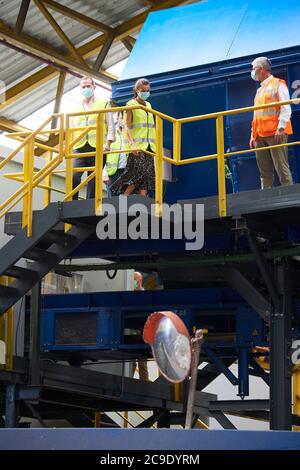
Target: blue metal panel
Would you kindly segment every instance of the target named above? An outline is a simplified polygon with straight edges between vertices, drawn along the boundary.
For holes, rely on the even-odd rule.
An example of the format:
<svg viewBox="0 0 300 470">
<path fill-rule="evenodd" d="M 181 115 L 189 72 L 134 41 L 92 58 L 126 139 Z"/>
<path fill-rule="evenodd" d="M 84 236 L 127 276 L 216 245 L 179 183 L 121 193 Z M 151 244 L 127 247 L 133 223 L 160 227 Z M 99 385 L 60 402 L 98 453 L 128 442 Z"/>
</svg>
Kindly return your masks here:
<svg viewBox="0 0 300 470">
<path fill-rule="evenodd" d="M 274 0 L 270 2 L 267 0 L 251 0 L 239 27 L 236 32 L 233 42 L 227 54 L 227 58 L 233 58 L 256 54 L 261 55 L 267 51 L 280 50 L 299 45 L 300 37 L 299 23 L 300 21 L 300 3 L 294 0 L 285 0 L 283 5 L 282 0 Z"/>
<path fill-rule="evenodd" d="M 258 431 L 212 430 L 208 432 L 204 430 L 160 429 L 107 429 L 79 428 L 61 429 L 0 429 L 0 450 L 101 450 L 105 451 L 114 450 L 122 450 L 126 451 L 137 450 L 218 450 L 300 450 L 300 436 L 298 432 L 278 431 Z M 98 459 L 99 463 L 101 455 Z"/>
<path fill-rule="evenodd" d="M 264 340 L 265 330 L 265 324 L 261 317 L 250 307 L 246 304 L 240 304 L 238 307 L 238 311 L 236 317 L 237 324 L 236 327 L 236 331 L 237 335 L 236 340 L 238 347 L 247 345 L 249 347 L 253 347 L 255 343 L 256 345 Z"/>
<path fill-rule="evenodd" d="M 176 307 L 181 305 L 185 308 L 201 306 L 204 309 L 211 307 L 215 309 L 234 308 L 238 303 L 242 302 L 242 298 L 234 291 L 228 288 L 216 289 L 218 288 L 203 288 L 199 289 L 177 289 L 150 291 L 144 291 L 136 292 L 132 291 L 110 292 L 75 294 L 65 294 L 43 295 L 43 309 L 54 309 L 58 310 L 65 309 L 70 312 L 76 309 L 83 311 L 88 311 L 105 307 L 121 307 L 128 309 L 137 308 L 145 308 L 149 311 L 154 308 L 168 305 Z M 30 297 L 26 297 L 26 309 L 29 310 L 30 306 Z"/>
<path fill-rule="evenodd" d="M 151 13 L 148 17 L 121 76 L 121 80 L 142 76 L 148 76 L 164 72 L 223 61 L 244 56 L 293 47 L 298 45 L 300 41 L 300 4 L 294 0 L 286 0 L 282 9 L 282 0 L 274 0 L 270 3 L 266 0 L 253 0 L 249 1 L 232 0 L 224 4 L 224 0 L 210 0 L 200 3 Z"/>
<path fill-rule="evenodd" d="M 183 117 L 209 113 L 222 110 L 226 108 L 225 86 L 219 84 L 211 86 L 195 86 L 179 90 L 171 90 L 169 93 L 152 96 L 151 102 L 153 107 L 165 113 L 175 117 Z M 176 176 L 177 181 L 168 183 L 165 193 L 164 200 L 171 203 L 181 199 L 195 198 L 215 194 L 217 194 L 217 174 L 215 161 L 208 161 L 192 165 L 181 166 L 177 169 Z M 211 154 L 216 153 L 216 141 L 215 120 L 204 121 L 186 124 L 182 126 L 182 157 L 185 158 Z M 164 135 L 164 146 L 169 149 L 172 137 L 172 129 L 166 127 Z M 227 191 L 231 192 L 230 184 Z"/>
<path fill-rule="evenodd" d="M 132 240 L 128 239 L 126 240 L 88 240 L 87 242 L 83 242 L 72 254 L 72 258 L 105 257 L 110 257 L 115 258 L 119 255 L 124 255 L 128 256 L 136 254 L 139 255 L 142 253 L 182 253 L 186 250 L 185 246 L 186 240 L 163 240 L 161 239 L 157 240 L 153 239 L 145 240 Z M 229 250 L 232 246 L 232 236 L 228 233 L 223 235 L 205 236 L 204 245 L 204 249 L 214 250 Z M 166 190 L 165 202 L 167 200 L 168 188 L 172 189 L 172 183 Z M 173 192 L 173 197 L 177 196 Z M 172 199 L 170 195 L 168 199 Z"/>
</svg>

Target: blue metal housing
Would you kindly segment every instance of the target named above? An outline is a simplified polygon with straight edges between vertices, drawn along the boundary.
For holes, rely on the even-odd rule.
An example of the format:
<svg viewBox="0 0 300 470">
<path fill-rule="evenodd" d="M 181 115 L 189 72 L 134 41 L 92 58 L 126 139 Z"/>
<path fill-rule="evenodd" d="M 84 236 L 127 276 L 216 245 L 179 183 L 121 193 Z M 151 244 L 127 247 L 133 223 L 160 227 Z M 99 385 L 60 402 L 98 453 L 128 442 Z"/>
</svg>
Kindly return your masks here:
<svg viewBox="0 0 300 470">
<path fill-rule="evenodd" d="M 204 114 L 229 109 L 252 106 L 257 85 L 250 77 L 251 61 L 259 55 L 266 55 L 272 60 L 274 75 L 285 79 L 294 97 L 299 96 L 300 54 L 300 33 L 299 29 L 300 5 L 292 0 L 288 0 L 282 10 L 282 2 L 276 0 L 271 4 L 266 1 L 232 1 L 224 7 L 224 2 L 220 0 L 209 1 L 150 14 L 140 34 L 119 82 L 113 83 L 113 100 L 122 105 L 132 96 L 132 87 L 137 78 L 145 76 L 151 81 L 151 103 L 154 108 L 176 118 Z M 164 198 L 166 202 L 173 202 L 179 199 L 195 198 L 217 194 L 217 181 L 216 160 L 173 168 L 173 181 L 167 184 Z M 216 153 L 215 119 L 183 125 L 182 157 L 192 157 Z M 227 180 L 227 192 L 234 192 L 260 188 L 260 182 L 254 153 L 250 151 L 248 155 L 230 159 L 229 164 L 232 171 L 232 180 Z M 228 152 L 248 149 L 252 115 L 243 113 L 225 120 L 225 148 Z M 300 148 L 296 147 L 289 150 L 291 168 L 294 181 L 299 182 Z M 300 105 L 293 107 L 294 139 L 300 140 Z M 172 129 L 169 123 L 164 124 L 164 147 L 172 149 Z"/>
<path fill-rule="evenodd" d="M 208 328 L 208 335 L 203 347 L 204 352 L 212 362 L 216 363 L 233 385 L 239 385 L 239 395 L 244 396 L 249 394 L 249 359 L 253 354 L 253 347 L 266 345 L 265 326 L 260 316 L 252 309 L 231 289 L 182 289 L 174 290 L 78 294 L 48 295 L 43 296 L 41 348 L 45 352 L 66 352 L 68 357 L 72 357 L 72 352 L 98 351 L 101 356 L 101 351 L 114 350 L 131 352 L 146 353 L 149 349 L 147 345 L 137 339 L 133 342 L 128 342 L 127 329 L 135 330 L 141 334 L 146 319 L 152 312 L 162 310 L 173 310 L 183 319 L 191 335 L 195 328 Z M 234 376 L 227 366 L 222 361 L 227 358 L 239 359 L 239 370 L 238 377 Z M 30 299 L 27 298 L 26 310 L 28 319 L 30 311 Z"/>
</svg>

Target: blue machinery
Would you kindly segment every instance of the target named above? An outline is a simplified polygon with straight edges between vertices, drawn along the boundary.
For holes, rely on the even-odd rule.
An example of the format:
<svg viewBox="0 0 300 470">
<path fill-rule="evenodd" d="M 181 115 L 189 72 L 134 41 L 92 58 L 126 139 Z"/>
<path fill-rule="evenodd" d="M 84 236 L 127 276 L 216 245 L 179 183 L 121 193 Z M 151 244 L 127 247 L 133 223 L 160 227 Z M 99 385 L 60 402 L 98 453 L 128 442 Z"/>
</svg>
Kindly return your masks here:
<svg viewBox="0 0 300 470">
<path fill-rule="evenodd" d="M 243 416 L 270 420 L 270 429 L 291 430 L 292 425 L 299 425 L 300 408 L 294 395 L 294 411 L 292 415 L 291 390 L 292 365 L 290 361 L 292 341 L 298 338 L 300 321 L 298 261 L 300 232 L 299 206 L 300 202 L 300 185 L 260 191 L 254 153 L 228 161 L 233 178 L 227 182 L 228 218 L 219 221 L 216 207 L 217 177 L 215 161 L 173 168 L 172 180 L 166 184 L 164 200 L 168 202 L 188 200 L 205 203 L 205 244 L 203 252 L 192 255 L 184 251 L 184 240 L 99 241 L 93 235 L 74 250 L 72 259 L 98 256 L 115 262 L 114 269 L 134 268 L 157 271 L 165 290 L 155 291 L 56 295 L 43 297 L 41 303 L 41 348 L 44 358 L 49 361 L 66 360 L 77 367 L 86 361 L 111 358 L 119 359 L 148 357 L 149 352 L 139 335 L 127 335 L 128 329 L 140 332 L 148 314 L 159 309 L 173 310 L 181 315 L 191 333 L 194 327 L 208 329 L 201 359 L 209 364 L 199 372 L 198 389 L 202 397 L 202 406 L 198 402 L 199 415 L 215 416 L 225 429 L 235 428 L 224 413 L 228 411 Z M 252 105 L 256 87 L 250 76 L 250 62 L 258 55 L 267 55 L 273 62 L 275 75 L 286 79 L 291 90 L 296 93 L 300 74 L 300 7 L 291 0 L 286 1 L 283 9 L 280 1 L 267 2 L 231 0 L 229 6 L 220 0 L 210 1 L 150 14 L 129 59 L 120 81 L 113 85 L 113 100 L 122 105 L 130 98 L 135 79 L 146 75 L 151 82 L 153 107 L 176 118 Z M 169 410 L 165 401 L 169 388 L 155 390 L 156 384 L 134 384 L 140 391 L 134 404 L 131 379 L 123 379 L 122 385 L 111 380 L 109 392 L 103 387 L 103 399 L 87 408 L 102 410 L 153 409 L 153 419 L 144 423 L 146 427 L 157 421 L 161 427 L 168 427 L 175 419 L 169 411 L 178 409 L 177 420 L 185 409 L 172 401 Z M 92 394 L 94 376 L 85 372 L 80 376 L 82 370 L 45 362 L 41 371 L 31 378 L 31 385 L 46 387 L 46 400 L 40 400 L 38 409 L 40 417 L 66 413 L 60 407 L 64 400 L 62 386 L 74 407 L 74 393 Z M 243 400 L 221 403 L 201 391 L 222 372 L 237 389 L 237 395 L 243 399 L 249 395 L 249 375 L 258 376 L 270 386 L 270 400 Z M 195 156 L 213 153 L 215 138 L 213 125 L 206 121 L 188 124 L 184 131 L 184 155 Z M 246 149 L 248 145 L 251 116 L 244 114 L 228 119 L 226 126 L 226 149 L 230 151 Z M 40 392 L 27 388 L 24 377 L 26 365 L 19 363 L 15 373 L 21 384 L 18 394 L 25 400 L 38 400 Z M 300 148 L 290 149 L 290 163 L 295 184 L 300 182 Z M 39 295 L 37 291 L 26 302 L 27 318 L 39 309 Z M 300 133 L 300 106 L 293 106 L 293 127 L 298 141 Z M 260 348 L 266 348 L 264 355 L 269 356 L 270 374 L 257 359 L 262 355 Z M 78 218 L 89 216 L 82 203 L 71 202 L 78 205 Z M 166 124 L 164 138 L 165 147 L 170 148 L 171 134 Z M 7 418 L 13 423 L 10 397 L 7 393 Z M 26 347 L 40 356 L 36 345 L 30 343 L 28 330 Z M 234 376 L 228 367 L 238 359 L 238 375 Z M 45 404 L 57 401 L 58 411 Z M 263 28 L 256 27 L 263 18 Z M 55 397 L 52 389 L 59 390 Z M 69 421 L 76 422 L 73 414 Z"/>
<path fill-rule="evenodd" d="M 232 290 L 200 289 L 180 289 L 180 290 L 129 292 L 116 293 L 53 295 L 44 297 L 42 320 L 42 343 L 44 351 L 55 357 L 73 360 L 75 351 L 84 360 L 101 356 L 101 351 L 119 351 L 145 353 L 148 348 L 144 343 L 131 343 L 132 337 L 126 334 L 126 330 L 142 330 L 147 316 L 154 311 L 170 309 L 181 315 L 192 335 L 194 326 L 207 328 L 209 333 L 204 348 L 206 359 L 217 365 L 233 385 L 238 385 L 238 394 L 242 397 L 249 395 L 249 364 L 254 365 L 253 373 L 258 374 L 268 383 L 268 376 L 255 360 L 256 353 L 252 351 L 255 346 L 266 346 L 264 322 L 258 314 L 246 304 Z M 239 357 L 239 376 L 235 377 L 222 359 L 233 361 L 235 357 Z M 217 339 L 222 335 L 224 340 Z"/>
</svg>

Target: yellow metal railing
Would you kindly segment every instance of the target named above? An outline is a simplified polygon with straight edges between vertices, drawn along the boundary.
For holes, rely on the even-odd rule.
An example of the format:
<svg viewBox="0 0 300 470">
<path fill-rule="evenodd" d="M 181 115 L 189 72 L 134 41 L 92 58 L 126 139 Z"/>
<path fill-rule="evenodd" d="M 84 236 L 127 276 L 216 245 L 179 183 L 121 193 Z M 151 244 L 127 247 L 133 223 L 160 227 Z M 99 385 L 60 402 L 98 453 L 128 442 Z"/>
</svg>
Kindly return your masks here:
<svg viewBox="0 0 300 470">
<path fill-rule="evenodd" d="M 12 307 L 2 316 L 0 316 L 0 339 L 3 343 L 5 348 L 4 359 L 0 364 L 0 368 L 7 370 L 13 370 L 13 366 L 14 332 L 14 308 Z M 0 276 L 0 286 L 8 286 L 12 279 L 6 276 Z"/>
<path fill-rule="evenodd" d="M 298 417 L 300 417 L 300 366 L 299 364 L 295 366 L 294 366 L 292 379 L 293 381 L 293 414 L 297 416 Z M 296 431 L 300 432 L 300 426 L 293 426 L 293 430 Z"/>
<path fill-rule="evenodd" d="M 51 203 L 51 191 L 61 193 L 63 201 L 68 201 L 93 179 L 95 179 L 95 215 L 100 215 L 102 210 L 102 193 L 103 159 L 105 154 L 115 153 L 117 150 L 103 151 L 103 122 L 105 113 L 138 109 L 144 109 L 153 114 L 156 122 L 156 150 L 155 154 L 146 150 L 149 158 L 155 158 L 156 175 L 155 192 L 156 216 L 162 215 L 163 194 L 163 160 L 173 165 L 183 165 L 197 163 L 210 160 L 217 160 L 219 215 L 224 218 L 227 214 L 226 200 L 225 157 L 248 154 L 254 150 L 249 149 L 225 153 L 224 144 L 224 118 L 241 113 L 252 112 L 256 110 L 286 104 L 300 104 L 300 99 L 295 99 L 282 102 L 218 112 L 209 114 L 176 119 L 161 112 L 138 105 L 127 107 L 123 106 L 111 108 L 73 113 L 51 115 L 35 132 L 18 132 L 7 135 L 22 143 L 7 157 L 0 161 L 0 170 L 11 161 L 20 151 L 24 151 L 24 159 L 22 171 L 1 175 L 21 183 L 21 187 L 5 201 L 0 206 L 0 219 L 20 202 L 23 201 L 22 220 L 23 227 L 27 227 L 28 236 L 32 236 L 33 193 L 36 188 L 44 189 L 44 207 Z M 214 119 L 216 123 L 216 153 L 197 157 L 182 157 L 182 128 L 185 124 Z M 91 130 L 95 130 L 97 145 L 95 154 L 92 152 L 80 153 L 80 157 L 95 156 L 95 165 L 82 168 L 73 168 L 73 159 L 78 157 L 73 148 L 76 143 Z M 163 124 L 165 120 L 173 125 L 173 158 L 164 155 L 163 148 Z M 72 127 L 72 117 L 91 114 L 97 117 L 96 124 L 85 127 Z M 40 171 L 35 169 L 35 148 L 41 149 L 46 152 L 45 165 Z M 65 174 L 65 190 L 52 187 L 53 175 Z M 73 185 L 73 172 L 83 172 L 88 170 L 89 174 L 75 189 Z M 287 147 L 299 145 L 300 141 L 254 149 L 258 152 L 273 148 Z M 49 129 L 45 127 L 56 117 L 59 124 L 57 129 Z M 48 145 L 48 139 L 56 139 L 57 147 Z M 73 138 L 74 132 L 80 133 L 77 137 Z M 66 168 L 57 168 L 64 163 Z M 125 150 L 128 154 L 131 150 Z"/>
</svg>

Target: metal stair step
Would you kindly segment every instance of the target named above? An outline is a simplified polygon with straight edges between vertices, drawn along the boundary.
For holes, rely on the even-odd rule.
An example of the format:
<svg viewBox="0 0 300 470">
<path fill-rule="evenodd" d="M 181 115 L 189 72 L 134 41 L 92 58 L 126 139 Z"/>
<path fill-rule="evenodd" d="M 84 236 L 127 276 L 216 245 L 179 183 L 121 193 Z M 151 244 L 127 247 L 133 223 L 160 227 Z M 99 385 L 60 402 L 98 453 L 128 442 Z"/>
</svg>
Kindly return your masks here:
<svg viewBox="0 0 300 470">
<path fill-rule="evenodd" d="M 30 277 L 30 278 L 34 279 L 34 278 L 38 279 L 38 275 L 37 271 L 17 266 L 10 266 L 4 273 L 4 275 L 18 279 L 22 279 Z"/>
<path fill-rule="evenodd" d="M 18 296 L 19 292 L 16 288 L 8 286 L 0 285 L 0 298 L 1 296 L 6 297 L 14 297 Z"/>
<path fill-rule="evenodd" d="M 36 261 L 44 262 L 45 261 L 52 261 L 54 264 L 57 260 L 58 262 L 58 258 L 54 253 L 50 253 L 45 250 L 35 247 L 33 247 L 23 254 L 23 257 L 29 259 Z"/>
<path fill-rule="evenodd" d="M 65 246 L 69 241 L 74 239 L 74 237 L 73 236 L 68 234 L 61 231 L 51 230 L 52 231 L 48 232 L 42 240 L 42 242 L 47 241 L 45 242 L 56 243 Z"/>
</svg>

